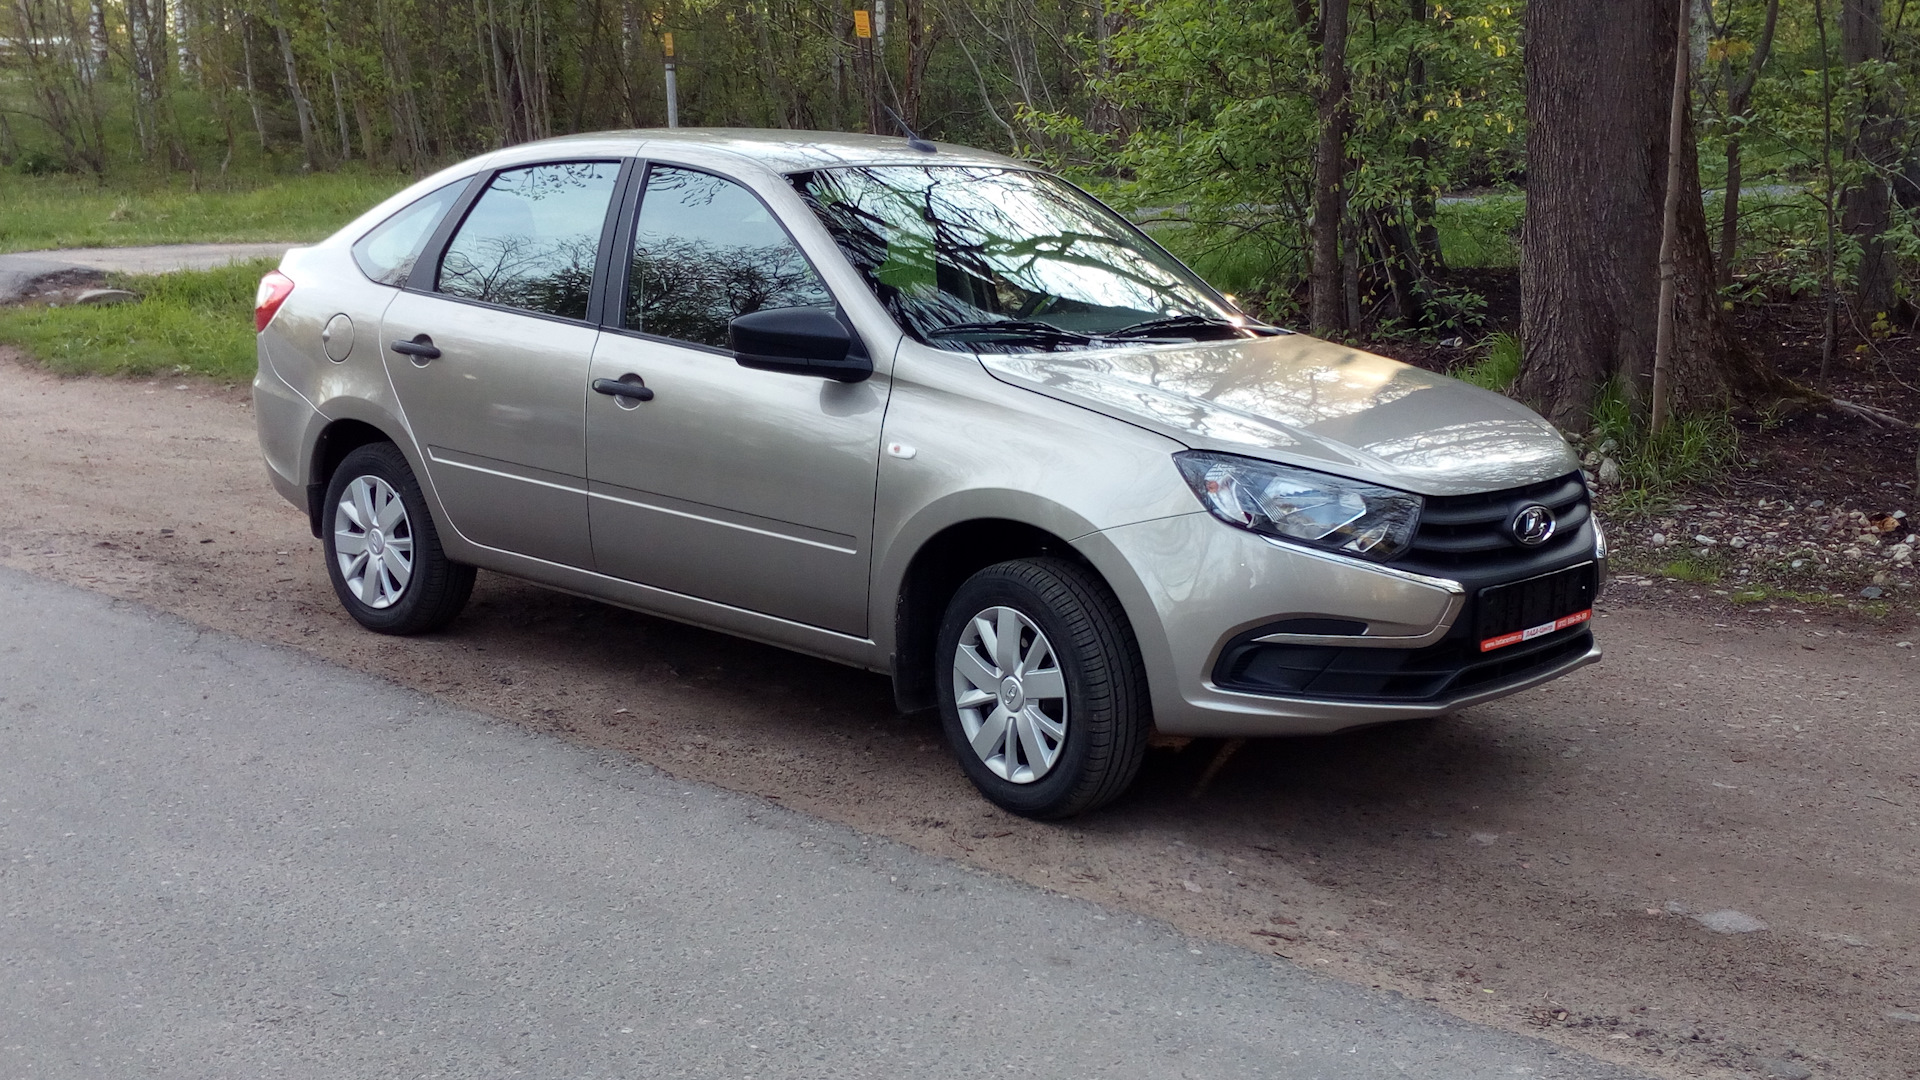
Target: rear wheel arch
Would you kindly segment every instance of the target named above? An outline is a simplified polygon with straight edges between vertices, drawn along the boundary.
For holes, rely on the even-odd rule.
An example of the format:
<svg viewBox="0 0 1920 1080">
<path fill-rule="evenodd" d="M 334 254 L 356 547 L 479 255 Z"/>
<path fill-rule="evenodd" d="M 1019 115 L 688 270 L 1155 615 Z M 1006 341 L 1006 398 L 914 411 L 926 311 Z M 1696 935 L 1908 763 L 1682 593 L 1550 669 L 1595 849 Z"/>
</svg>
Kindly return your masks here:
<svg viewBox="0 0 1920 1080">
<path fill-rule="evenodd" d="M 345 418 L 332 421 L 318 434 L 311 457 L 311 466 L 306 489 L 310 527 L 315 538 L 322 538 L 325 510 L 325 495 L 334 473 L 349 454 L 360 447 L 374 443 L 387 442 L 400 446 L 399 442 L 377 426 L 359 419 Z"/>
</svg>

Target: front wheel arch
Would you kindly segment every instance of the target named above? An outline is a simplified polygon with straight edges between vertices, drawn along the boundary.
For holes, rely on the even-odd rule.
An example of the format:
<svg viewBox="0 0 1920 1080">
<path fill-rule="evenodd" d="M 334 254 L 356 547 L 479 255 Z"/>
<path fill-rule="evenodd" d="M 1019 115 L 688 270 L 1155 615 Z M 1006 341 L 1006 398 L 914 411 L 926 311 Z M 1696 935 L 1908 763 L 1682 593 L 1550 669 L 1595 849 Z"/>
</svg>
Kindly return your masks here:
<svg viewBox="0 0 1920 1080">
<path fill-rule="evenodd" d="M 969 577 L 988 566 L 1017 558 L 1052 557 L 1084 563 L 1084 558 L 1065 540 L 1047 530 L 1013 519 L 979 518 L 952 524 L 931 537 L 915 552 L 902 579 L 895 600 L 891 670 L 897 707 L 905 713 L 923 712 L 937 708 L 936 646 L 940 622 L 950 599 Z"/>
</svg>

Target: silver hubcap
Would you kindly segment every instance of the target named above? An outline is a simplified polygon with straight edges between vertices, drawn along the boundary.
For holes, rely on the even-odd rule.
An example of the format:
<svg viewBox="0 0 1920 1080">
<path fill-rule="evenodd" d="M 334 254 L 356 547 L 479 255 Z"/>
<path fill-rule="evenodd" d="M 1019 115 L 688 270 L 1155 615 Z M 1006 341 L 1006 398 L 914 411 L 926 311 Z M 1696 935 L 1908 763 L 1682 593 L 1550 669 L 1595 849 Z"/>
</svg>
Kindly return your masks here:
<svg viewBox="0 0 1920 1080">
<path fill-rule="evenodd" d="M 993 774 L 1016 784 L 1032 783 L 1044 777 L 1054 766 L 1064 745 L 1069 717 L 1064 675 L 1046 637 L 1032 620 L 1011 607 L 992 607 L 973 616 L 961 637 L 953 660 L 953 687 L 962 728 L 973 750 Z"/>
<path fill-rule="evenodd" d="M 376 476 L 361 476 L 351 481 L 343 491 L 334 516 L 334 546 L 339 570 L 350 592 L 366 606 L 381 610 L 400 600 L 411 577 L 413 558 L 413 537 L 404 505 L 397 491 Z"/>
</svg>

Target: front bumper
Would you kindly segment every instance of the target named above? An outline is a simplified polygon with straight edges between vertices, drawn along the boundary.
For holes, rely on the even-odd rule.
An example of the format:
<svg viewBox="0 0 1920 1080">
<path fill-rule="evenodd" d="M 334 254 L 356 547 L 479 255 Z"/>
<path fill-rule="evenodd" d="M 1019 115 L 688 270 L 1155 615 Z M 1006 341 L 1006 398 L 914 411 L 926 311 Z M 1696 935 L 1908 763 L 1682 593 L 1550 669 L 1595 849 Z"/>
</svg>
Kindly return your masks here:
<svg viewBox="0 0 1920 1080">
<path fill-rule="evenodd" d="M 1529 689 L 1601 659 L 1587 626 L 1562 631 L 1528 648 L 1532 663 L 1485 664 L 1477 677 L 1438 680 L 1436 696 L 1425 697 L 1403 680 L 1372 695 L 1363 690 L 1322 697 L 1256 693 L 1221 685 L 1222 657 L 1254 640 L 1366 660 L 1374 649 L 1385 666 L 1397 666 L 1396 656 L 1434 658 L 1459 653 L 1463 668 L 1477 662 L 1461 651 L 1460 639 L 1471 633 L 1474 594 L 1490 582 L 1483 572 L 1465 583 L 1430 574 L 1418 574 L 1284 544 L 1224 525 L 1203 512 L 1144 522 L 1082 537 L 1074 545 L 1102 570 L 1128 609 L 1147 668 L 1158 729 L 1170 735 L 1228 737 L 1318 734 L 1400 720 L 1434 716 Z M 1540 572 L 1535 566 L 1511 579 Z"/>
</svg>

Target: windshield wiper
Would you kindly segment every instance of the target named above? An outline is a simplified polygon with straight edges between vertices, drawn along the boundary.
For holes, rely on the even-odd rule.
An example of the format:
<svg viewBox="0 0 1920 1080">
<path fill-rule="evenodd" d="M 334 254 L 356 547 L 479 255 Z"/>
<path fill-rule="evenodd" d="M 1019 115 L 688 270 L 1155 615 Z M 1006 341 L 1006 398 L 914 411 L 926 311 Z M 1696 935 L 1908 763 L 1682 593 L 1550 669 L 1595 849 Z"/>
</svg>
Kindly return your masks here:
<svg viewBox="0 0 1920 1080">
<path fill-rule="evenodd" d="M 1064 329 L 1055 325 L 1035 320 L 1017 320 L 1007 320 L 957 323 L 931 329 L 924 332 L 926 337 L 933 338 L 951 336 L 978 336 L 1001 337 L 1011 340 L 1037 341 L 1051 343 L 1089 344 L 1097 340 L 1094 336 Z"/>
<path fill-rule="evenodd" d="M 1243 329 L 1258 332 L 1258 327 L 1233 322 L 1216 316 L 1196 314 L 1184 314 L 1141 321 L 1112 331 L 1103 332 L 1100 336 L 1107 338 L 1154 337 L 1166 331 L 1191 330 L 1222 330 L 1237 331 Z"/>
</svg>

